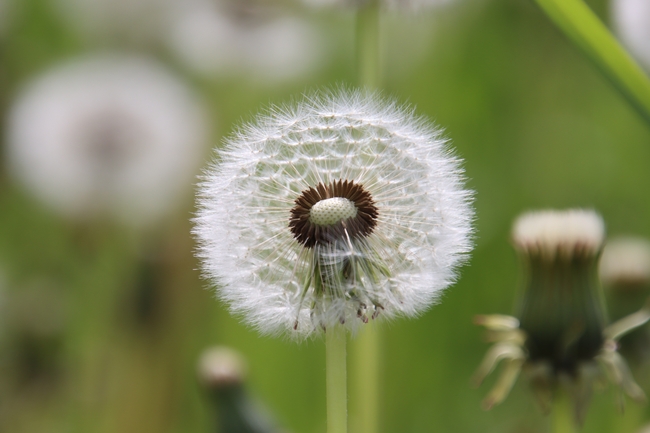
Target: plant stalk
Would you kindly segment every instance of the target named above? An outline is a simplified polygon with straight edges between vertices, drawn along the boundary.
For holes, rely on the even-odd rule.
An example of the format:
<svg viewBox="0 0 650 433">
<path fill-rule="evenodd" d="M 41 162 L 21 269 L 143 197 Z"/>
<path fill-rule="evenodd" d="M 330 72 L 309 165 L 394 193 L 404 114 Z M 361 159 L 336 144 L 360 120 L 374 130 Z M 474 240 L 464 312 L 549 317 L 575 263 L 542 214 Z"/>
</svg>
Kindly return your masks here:
<svg viewBox="0 0 650 433">
<path fill-rule="evenodd" d="M 576 433 L 577 430 L 573 415 L 571 404 L 565 391 L 559 388 L 553 402 L 553 409 L 551 414 L 552 422 L 552 433 Z"/>
<path fill-rule="evenodd" d="M 346 365 L 346 329 L 339 325 L 330 327 L 326 331 L 326 388 L 327 410 L 327 433 L 347 433 L 347 388 Z"/>
<path fill-rule="evenodd" d="M 354 431 L 358 433 L 377 433 L 379 429 L 379 389 L 380 352 L 379 343 L 380 339 L 379 330 L 376 323 L 369 323 L 362 328 L 354 342 L 354 391 L 352 395 L 354 399 L 353 409 L 356 413 L 354 419 Z M 381 84 L 380 22 L 380 0 L 367 0 L 358 9 L 356 29 L 356 42 L 357 72 L 359 85 L 368 90 L 373 91 L 379 88 Z"/>
<path fill-rule="evenodd" d="M 650 125 L 650 79 L 641 68 L 611 34 L 607 28 L 582 0 L 535 0 L 542 9 L 549 17 L 598 67 L 639 113 Z"/>
<path fill-rule="evenodd" d="M 379 25 L 380 11 L 379 0 L 367 0 L 363 5 L 359 7 L 357 14 L 356 33 L 356 42 L 357 72 L 359 84 L 363 87 L 373 90 L 378 88 L 381 80 L 380 65 L 380 46 Z"/>
</svg>

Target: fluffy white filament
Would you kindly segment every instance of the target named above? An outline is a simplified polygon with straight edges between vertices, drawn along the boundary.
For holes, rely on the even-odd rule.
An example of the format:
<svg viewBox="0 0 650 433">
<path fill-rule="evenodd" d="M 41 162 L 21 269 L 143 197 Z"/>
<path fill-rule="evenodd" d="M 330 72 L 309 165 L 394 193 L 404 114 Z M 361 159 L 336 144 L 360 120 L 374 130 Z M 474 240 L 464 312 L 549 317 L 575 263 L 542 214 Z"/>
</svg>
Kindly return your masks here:
<svg viewBox="0 0 650 433">
<path fill-rule="evenodd" d="M 217 283 L 219 296 L 230 305 L 232 311 L 262 332 L 274 334 L 288 332 L 296 336 L 304 336 L 337 323 L 344 323 L 351 328 L 362 322 L 358 316 L 374 305 L 380 317 L 412 316 L 425 311 L 456 278 L 455 270 L 471 249 L 471 193 L 464 188 L 460 160 L 452 154 L 439 130 L 407 109 L 369 93 L 340 91 L 332 93 L 311 95 L 293 105 L 274 108 L 244 127 L 227 141 L 219 162 L 211 167 L 200 186 L 199 210 L 195 230 L 205 273 Z M 289 228 L 290 211 L 303 190 L 339 180 L 354 181 L 371 194 L 378 211 L 377 226 L 369 236 L 307 248 L 295 240 Z M 326 294 L 320 296 L 314 288 L 314 262 L 318 258 Z"/>
</svg>

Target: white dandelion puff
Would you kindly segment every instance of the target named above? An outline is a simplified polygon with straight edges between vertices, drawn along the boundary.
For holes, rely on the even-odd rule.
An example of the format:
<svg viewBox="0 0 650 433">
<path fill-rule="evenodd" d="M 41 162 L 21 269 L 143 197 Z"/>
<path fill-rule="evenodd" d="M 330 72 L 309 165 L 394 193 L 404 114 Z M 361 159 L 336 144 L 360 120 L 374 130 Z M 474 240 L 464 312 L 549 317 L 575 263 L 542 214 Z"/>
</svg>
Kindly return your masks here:
<svg viewBox="0 0 650 433">
<path fill-rule="evenodd" d="M 151 45 L 159 41 L 166 33 L 170 15 L 169 0 L 50 0 L 53 10 L 57 14 L 73 29 L 88 39 L 98 41 L 117 41 L 123 43 Z"/>
<path fill-rule="evenodd" d="M 234 1 L 182 0 L 170 20 L 170 30 L 168 34 L 168 45 L 176 57 L 185 65 L 196 72 L 208 75 L 246 75 L 253 79 L 274 82 L 293 79 L 314 70 L 322 63 L 325 45 L 324 40 L 312 25 L 302 19 L 292 16 L 279 8 L 256 1 Z"/>
<path fill-rule="evenodd" d="M 440 131 L 408 109 L 369 93 L 341 91 L 307 96 L 293 106 L 275 107 L 246 126 L 227 141 L 220 160 L 207 173 L 201 185 L 195 232 L 205 273 L 217 283 L 219 296 L 230 305 L 231 310 L 263 333 L 290 333 L 300 337 L 341 322 L 351 329 L 373 317 L 415 316 L 427 309 L 456 278 L 456 269 L 471 249 L 471 193 L 464 188 L 460 161 L 450 150 Z"/>
<path fill-rule="evenodd" d="M 379 0 L 380 4 L 394 10 L 418 10 L 436 7 L 445 6 L 458 0 Z M 342 7 L 359 7 L 369 2 L 371 0 L 303 0 L 307 5 L 319 7 L 327 6 Z"/>
<path fill-rule="evenodd" d="M 614 0 L 611 4 L 613 25 L 617 34 L 622 42 L 636 59 L 648 70 L 650 70 L 650 2 L 647 0 Z"/>
<path fill-rule="evenodd" d="M 207 139 L 206 117 L 201 105 L 186 86 L 157 63 L 143 58 L 114 55 L 105 55 L 70 62 L 47 72 L 30 84 L 18 97 L 10 111 L 7 127 L 7 159 L 11 173 L 37 196 L 65 216 L 80 219 L 106 214 L 136 226 L 148 224 L 172 210 L 183 195 L 191 190 L 192 180 L 201 163 Z"/>
</svg>

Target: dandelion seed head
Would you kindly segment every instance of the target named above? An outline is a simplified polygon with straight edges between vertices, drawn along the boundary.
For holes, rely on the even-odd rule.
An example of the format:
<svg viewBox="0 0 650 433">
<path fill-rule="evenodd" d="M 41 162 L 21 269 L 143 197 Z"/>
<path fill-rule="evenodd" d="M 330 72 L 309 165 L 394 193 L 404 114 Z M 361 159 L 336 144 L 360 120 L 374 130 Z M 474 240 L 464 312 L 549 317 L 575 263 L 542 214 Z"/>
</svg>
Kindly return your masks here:
<svg viewBox="0 0 650 433">
<path fill-rule="evenodd" d="M 381 4 L 393 10 L 418 10 L 446 5 L 455 1 L 456 0 L 380 0 Z M 327 6 L 344 7 L 360 7 L 367 3 L 370 0 L 303 0 L 309 5 L 319 7 Z"/>
<path fill-rule="evenodd" d="M 227 141 L 219 162 L 208 170 L 201 185 L 195 232 L 205 273 L 217 283 L 219 296 L 249 323 L 264 333 L 304 336 L 341 322 L 352 329 L 371 318 L 417 315 L 427 309 L 456 278 L 456 269 L 471 249 L 471 194 L 465 187 L 459 159 L 453 155 L 439 129 L 390 100 L 365 92 L 340 90 L 335 92 L 310 94 L 291 106 L 275 107 L 241 129 Z"/>
<path fill-rule="evenodd" d="M 192 0 L 180 0 L 170 20 L 170 29 L 167 35 L 167 43 L 173 53 L 185 66 L 198 73 L 212 76 L 216 74 L 243 76 L 261 82 L 275 83 L 295 79 L 315 70 L 322 64 L 326 41 L 320 34 L 315 26 L 270 2 L 259 0 Z"/>
<path fill-rule="evenodd" d="M 146 58 L 113 54 L 107 54 L 72 61 L 54 68 L 32 81 L 18 97 L 9 113 L 7 131 L 7 160 L 11 174 L 42 201 L 66 217 L 82 219 L 105 215 L 135 226 L 144 226 L 165 215 L 177 205 L 180 198 L 191 189 L 192 180 L 201 162 L 207 140 L 207 127 L 202 106 L 188 88 L 160 65 Z"/>
<path fill-rule="evenodd" d="M 593 211 L 576 209 L 561 211 L 550 210 L 525 213 L 514 222 L 512 237 L 515 248 L 525 253 L 544 256 L 551 260 L 558 256 L 569 257 L 576 255 L 594 256 L 600 251 L 604 238 L 605 232 L 604 223 L 601 217 Z"/>
</svg>

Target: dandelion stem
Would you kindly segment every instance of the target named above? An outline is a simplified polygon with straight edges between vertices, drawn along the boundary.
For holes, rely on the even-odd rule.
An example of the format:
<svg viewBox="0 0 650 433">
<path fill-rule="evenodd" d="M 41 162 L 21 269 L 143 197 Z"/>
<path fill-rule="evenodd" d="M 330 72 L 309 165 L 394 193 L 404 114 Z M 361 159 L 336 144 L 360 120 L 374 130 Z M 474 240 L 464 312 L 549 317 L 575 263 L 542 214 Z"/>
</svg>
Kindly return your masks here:
<svg viewBox="0 0 650 433">
<path fill-rule="evenodd" d="M 347 388 L 346 365 L 346 332 L 344 327 L 340 326 L 331 326 L 326 331 L 326 382 L 327 404 L 327 433 L 347 433 Z"/>
<path fill-rule="evenodd" d="M 604 25 L 582 0 L 535 0 L 554 23 L 598 66 L 602 73 L 606 76 L 648 123 L 650 123 L 650 79 L 616 40 Z"/>
<path fill-rule="evenodd" d="M 378 389 L 380 364 L 379 343 L 380 339 L 378 325 L 372 322 L 365 325 L 355 340 L 354 351 L 355 358 L 354 369 L 354 408 L 357 413 L 354 431 L 361 433 L 377 433 L 379 418 L 379 394 Z M 356 38 L 357 70 L 359 85 L 372 90 L 379 88 L 381 82 L 380 51 L 380 34 L 379 30 L 380 10 L 379 0 L 367 0 L 364 5 L 359 8 L 357 17 Z"/>
<path fill-rule="evenodd" d="M 577 431 L 572 412 L 570 401 L 564 390 L 558 389 L 554 399 L 553 408 L 551 415 L 552 419 L 552 433 L 574 433 Z"/>
<path fill-rule="evenodd" d="M 356 37 L 357 71 L 359 84 L 367 88 L 372 89 L 379 87 L 381 78 L 380 67 L 379 26 L 380 11 L 379 0 L 367 0 L 363 5 L 359 7 L 357 18 Z"/>
</svg>

